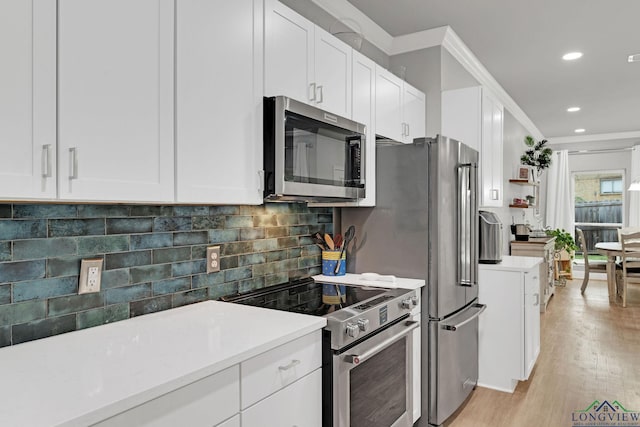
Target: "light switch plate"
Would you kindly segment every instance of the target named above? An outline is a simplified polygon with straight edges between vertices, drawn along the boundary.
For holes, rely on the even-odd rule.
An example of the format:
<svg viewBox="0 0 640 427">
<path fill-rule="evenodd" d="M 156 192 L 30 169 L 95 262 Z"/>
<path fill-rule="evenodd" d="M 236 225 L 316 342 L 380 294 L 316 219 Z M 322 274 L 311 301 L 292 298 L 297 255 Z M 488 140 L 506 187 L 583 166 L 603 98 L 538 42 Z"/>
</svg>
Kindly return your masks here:
<svg viewBox="0 0 640 427">
<path fill-rule="evenodd" d="M 211 246 L 207 248 L 206 256 L 207 266 L 207 270 L 206 268 L 207 273 L 211 273 L 220 271 L 220 246 Z"/>
<path fill-rule="evenodd" d="M 78 294 L 99 292 L 100 290 L 103 259 L 98 257 L 95 259 L 82 259 L 81 264 Z"/>
</svg>

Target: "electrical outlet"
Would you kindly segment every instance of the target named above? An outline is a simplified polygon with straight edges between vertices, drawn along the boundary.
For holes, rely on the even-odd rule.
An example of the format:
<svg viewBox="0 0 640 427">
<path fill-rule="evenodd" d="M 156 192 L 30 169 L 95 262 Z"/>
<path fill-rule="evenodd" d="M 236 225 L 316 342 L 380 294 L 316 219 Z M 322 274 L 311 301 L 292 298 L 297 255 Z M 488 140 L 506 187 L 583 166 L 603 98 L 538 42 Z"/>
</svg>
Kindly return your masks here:
<svg viewBox="0 0 640 427">
<path fill-rule="evenodd" d="M 207 273 L 217 272 L 220 271 L 220 246 L 212 246 L 207 248 L 206 256 L 207 266 Z"/>
<path fill-rule="evenodd" d="M 98 258 L 96 259 L 83 259 L 81 262 L 79 285 L 78 294 L 98 292 L 100 291 L 103 258 Z"/>
</svg>

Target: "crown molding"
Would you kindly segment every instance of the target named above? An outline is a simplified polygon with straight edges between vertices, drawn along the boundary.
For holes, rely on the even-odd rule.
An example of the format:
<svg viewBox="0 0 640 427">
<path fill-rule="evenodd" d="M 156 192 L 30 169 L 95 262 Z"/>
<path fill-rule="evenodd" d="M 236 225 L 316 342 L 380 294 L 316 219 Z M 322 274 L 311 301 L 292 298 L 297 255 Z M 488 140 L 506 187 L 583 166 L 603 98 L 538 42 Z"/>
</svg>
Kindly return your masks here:
<svg viewBox="0 0 640 427">
<path fill-rule="evenodd" d="M 540 140 L 545 138 L 542 133 L 526 114 L 489 72 L 451 27 L 447 26 L 445 35 L 442 46 L 483 86 L 491 92 L 497 99 L 527 130 L 534 138 Z"/>
<path fill-rule="evenodd" d="M 448 26 L 441 27 L 400 36 L 394 37 L 354 6 L 346 0 L 310 0 L 336 18 L 353 20 L 361 26 L 360 30 L 365 39 L 390 56 L 441 45 L 455 57 L 461 64 L 479 83 L 487 88 L 527 130 L 533 137 L 539 140 L 545 138 L 537 127 L 511 97 L 493 77 L 455 32 Z"/>
<path fill-rule="evenodd" d="M 631 131 L 629 132 L 623 132 L 599 134 L 585 135 L 561 137 L 549 138 L 549 144 L 559 144 L 574 143 L 589 142 L 606 141 L 630 139 L 640 139 L 640 131 Z"/>
<path fill-rule="evenodd" d="M 444 41 L 448 26 L 444 26 L 436 28 L 422 31 L 405 35 L 399 36 L 393 38 L 392 48 L 389 54 L 391 56 L 399 54 L 428 48 L 442 45 Z"/>
</svg>

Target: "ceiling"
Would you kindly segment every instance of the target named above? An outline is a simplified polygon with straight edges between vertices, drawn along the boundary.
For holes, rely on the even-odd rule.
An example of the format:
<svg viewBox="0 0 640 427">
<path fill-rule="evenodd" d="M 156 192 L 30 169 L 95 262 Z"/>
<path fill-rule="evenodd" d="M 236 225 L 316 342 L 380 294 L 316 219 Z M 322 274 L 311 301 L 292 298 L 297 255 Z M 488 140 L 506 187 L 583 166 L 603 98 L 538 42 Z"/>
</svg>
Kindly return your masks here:
<svg viewBox="0 0 640 427">
<path fill-rule="evenodd" d="M 448 25 L 453 29 L 497 81 L 533 122 L 546 138 L 568 137 L 574 141 L 582 137 L 593 140 L 599 134 L 608 134 L 606 139 L 617 138 L 640 137 L 640 62 L 628 63 L 627 56 L 640 53 L 640 0 L 617 0 L 613 2 L 599 0 L 395 0 L 391 3 L 387 0 L 347 0 L 393 37 Z M 562 54 L 578 50 L 585 55 L 576 61 L 562 61 Z M 575 114 L 565 111 L 572 106 L 578 106 L 582 109 Z M 579 135 L 573 131 L 583 127 L 585 132 Z"/>
</svg>

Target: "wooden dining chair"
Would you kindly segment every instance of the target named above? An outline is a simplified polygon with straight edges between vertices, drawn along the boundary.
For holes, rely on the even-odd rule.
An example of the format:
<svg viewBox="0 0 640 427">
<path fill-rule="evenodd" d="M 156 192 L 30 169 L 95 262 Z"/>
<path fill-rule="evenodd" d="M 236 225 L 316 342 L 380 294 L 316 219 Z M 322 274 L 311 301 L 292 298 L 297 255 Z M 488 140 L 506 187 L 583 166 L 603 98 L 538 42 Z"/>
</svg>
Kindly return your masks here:
<svg viewBox="0 0 640 427">
<path fill-rule="evenodd" d="M 621 259 L 622 269 L 617 271 L 617 282 L 618 292 L 622 298 L 622 306 L 626 308 L 627 292 L 628 284 L 640 284 L 640 231 L 628 234 L 620 234 L 620 239 L 622 250 L 622 254 Z"/>
<path fill-rule="evenodd" d="M 583 232 L 581 228 L 576 228 L 576 231 L 581 249 L 583 254 L 584 260 L 584 275 L 583 282 L 581 288 L 581 295 L 585 292 L 589 279 L 590 270 L 599 271 L 606 271 L 607 261 L 590 261 L 588 258 L 588 254 L 587 247 Z"/>
</svg>

